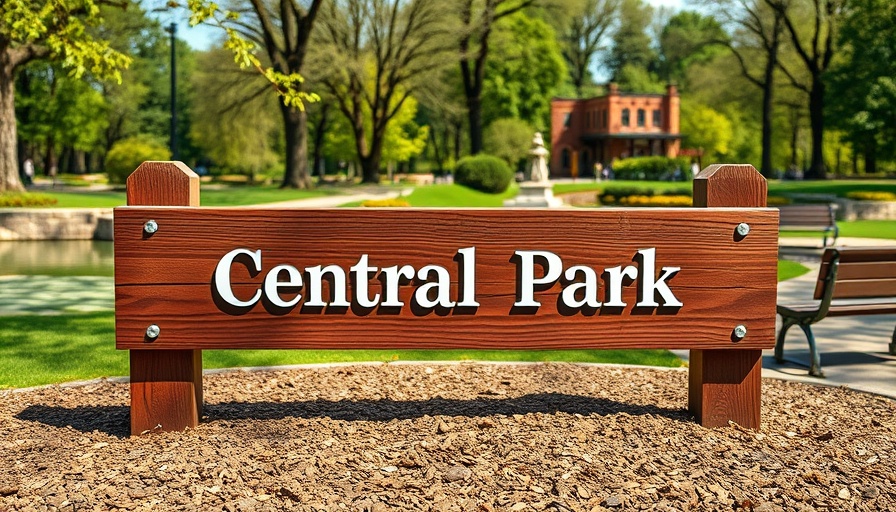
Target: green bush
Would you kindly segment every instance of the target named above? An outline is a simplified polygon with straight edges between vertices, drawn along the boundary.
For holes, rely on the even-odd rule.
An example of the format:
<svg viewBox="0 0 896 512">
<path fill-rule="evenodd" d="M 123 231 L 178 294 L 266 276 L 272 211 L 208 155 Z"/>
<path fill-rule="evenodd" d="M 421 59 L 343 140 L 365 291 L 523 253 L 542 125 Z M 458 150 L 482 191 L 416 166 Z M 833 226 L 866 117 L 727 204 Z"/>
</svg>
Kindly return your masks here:
<svg viewBox="0 0 896 512">
<path fill-rule="evenodd" d="M 688 158 L 670 158 L 659 156 L 625 158 L 614 162 L 612 167 L 614 179 L 629 180 L 670 181 L 674 179 L 688 180 L 692 179 Z"/>
<path fill-rule="evenodd" d="M 501 193 L 507 190 L 513 178 L 513 172 L 506 162 L 500 158 L 484 154 L 474 156 L 464 157 L 457 162 L 455 173 L 455 179 L 457 183 L 476 190 L 494 194 Z"/>
<path fill-rule="evenodd" d="M 44 194 L 36 193 L 0 192 L 0 207 L 34 207 L 53 206 L 59 201 L 54 197 Z"/>
<path fill-rule="evenodd" d="M 128 176 L 144 161 L 170 160 L 171 155 L 168 149 L 161 143 L 151 138 L 143 137 L 131 137 L 116 142 L 107 154 L 105 165 L 107 174 L 111 183 L 125 183 Z"/>
</svg>

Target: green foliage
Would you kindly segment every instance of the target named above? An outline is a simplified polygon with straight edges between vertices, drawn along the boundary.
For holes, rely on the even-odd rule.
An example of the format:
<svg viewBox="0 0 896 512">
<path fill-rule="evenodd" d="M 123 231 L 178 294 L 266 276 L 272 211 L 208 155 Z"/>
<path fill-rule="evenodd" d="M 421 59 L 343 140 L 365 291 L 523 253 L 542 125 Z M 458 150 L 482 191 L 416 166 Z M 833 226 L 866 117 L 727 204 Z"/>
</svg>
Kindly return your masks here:
<svg viewBox="0 0 896 512">
<path fill-rule="evenodd" d="M 509 186 L 513 177 L 513 172 L 506 162 L 500 158 L 485 153 L 460 159 L 457 164 L 455 174 L 455 181 L 459 184 L 481 191 L 494 194 L 503 193 Z"/>
<path fill-rule="evenodd" d="M 640 0 L 623 0 L 621 5 L 619 26 L 613 37 L 613 46 L 606 66 L 612 71 L 613 80 L 621 84 L 620 72 L 625 65 L 647 71 L 653 71 L 657 63 L 657 55 L 652 46 L 649 29 L 653 14 L 653 8 Z M 623 86 L 622 90 L 631 90 Z"/>
<path fill-rule="evenodd" d="M 161 143 L 151 138 L 143 137 L 131 137 L 117 142 L 107 154 L 106 161 L 107 174 L 111 183 L 124 183 L 129 175 L 144 161 L 160 161 L 169 160 L 171 156 L 170 151 Z"/>
<path fill-rule="evenodd" d="M 203 23 L 218 27 L 225 31 L 227 38 L 224 43 L 224 47 L 232 52 L 234 62 L 238 64 L 241 69 L 253 68 L 272 85 L 285 105 L 304 110 L 306 103 L 319 101 L 320 97 L 316 94 L 303 91 L 302 86 L 304 79 L 299 73 L 284 73 L 272 67 L 263 65 L 261 61 L 256 54 L 257 48 L 255 43 L 244 37 L 239 12 L 220 9 L 218 4 L 207 0 L 187 0 L 187 7 L 191 10 L 190 25 L 194 26 Z M 169 5 L 179 5 L 176 1 L 172 0 Z"/>
<path fill-rule="evenodd" d="M 867 191 L 857 191 L 853 192 L 846 193 L 847 198 L 860 201 L 896 201 L 896 194 L 889 192 L 885 192 L 881 191 L 877 192 Z"/>
<path fill-rule="evenodd" d="M 677 83 L 681 86 L 687 86 L 687 70 L 693 63 L 708 63 L 726 51 L 725 42 L 730 39 L 720 24 L 714 17 L 705 15 L 692 11 L 682 11 L 670 18 L 660 35 L 660 46 L 661 50 L 659 72 L 661 77 L 664 81 Z"/>
<path fill-rule="evenodd" d="M 511 118 L 505 118 L 493 122 L 486 130 L 484 136 L 484 149 L 487 153 L 501 158 L 509 164 L 512 169 L 516 169 L 520 162 L 526 159 L 529 155 L 535 130 L 532 126 L 523 120 Z"/>
<path fill-rule="evenodd" d="M 265 80 L 254 74 L 247 74 L 225 64 L 230 58 L 230 52 L 221 48 L 206 51 L 199 60 L 197 72 L 191 78 L 194 88 L 205 93 L 196 96 L 193 112 L 193 122 L 190 128 L 190 137 L 215 167 L 226 172 L 240 173 L 253 177 L 264 170 L 282 165 L 280 142 L 283 137 L 283 127 L 273 94 L 257 94 L 268 86 Z"/>
<path fill-rule="evenodd" d="M 0 208 L 19 207 L 36 207 L 53 206 L 57 204 L 57 199 L 50 195 L 38 193 L 2 192 L 0 192 Z"/>
<path fill-rule="evenodd" d="M 671 180 L 675 178 L 682 179 L 692 179 L 689 163 L 687 158 L 670 158 L 659 156 L 648 156 L 623 159 L 615 162 L 612 167 L 613 173 L 616 178 L 623 180 Z"/>
<path fill-rule="evenodd" d="M 5 42 L 3 52 L 9 51 L 9 42 L 17 47 L 33 45 L 36 51 L 38 46 L 46 49 L 50 59 L 59 62 L 77 79 L 88 72 L 96 76 L 121 81 L 120 69 L 126 68 L 131 61 L 129 57 L 111 48 L 107 41 L 93 37 L 88 28 L 101 22 L 99 1 L 89 0 L 4 0 L 0 5 L 0 40 Z"/>
<path fill-rule="evenodd" d="M 482 100 L 484 125 L 503 118 L 519 118 L 541 130 L 547 130 L 549 126 L 550 100 L 566 75 L 566 65 L 555 31 L 544 21 L 519 13 L 509 17 L 498 27 L 491 43 L 491 58 L 487 61 Z"/>
<path fill-rule="evenodd" d="M 734 138 L 733 124 L 725 115 L 705 105 L 690 101 L 683 101 L 681 111 L 681 124 L 680 129 L 685 138 L 684 143 L 687 147 L 704 149 L 704 161 L 711 162 L 729 161 L 728 157 L 732 150 L 732 142 Z"/>
</svg>

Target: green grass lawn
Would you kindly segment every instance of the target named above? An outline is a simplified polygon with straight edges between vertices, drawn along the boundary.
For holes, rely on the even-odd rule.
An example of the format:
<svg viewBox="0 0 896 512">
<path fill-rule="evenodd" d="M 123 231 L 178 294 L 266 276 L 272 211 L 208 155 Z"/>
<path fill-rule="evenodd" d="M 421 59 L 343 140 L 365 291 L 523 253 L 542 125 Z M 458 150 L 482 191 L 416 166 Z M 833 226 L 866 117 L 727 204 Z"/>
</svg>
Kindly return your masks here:
<svg viewBox="0 0 896 512">
<path fill-rule="evenodd" d="M 114 349 L 114 317 L 112 312 L 51 315 L 46 316 L 26 315 L 0 317 L 0 388 L 24 387 L 109 376 L 128 375 L 128 352 Z M 321 350 L 203 350 L 203 368 L 217 368 L 339 362 L 480 360 L 507 361 L 565 361 L 619 363 L 664 366 L 680 366 L 682 361 L 666 350 L 578 350 L 544 351 L 456 350 Z"/>
<path fill-rule="evenodd" d="M 202 206 L 239 206 L 255 204 L 262 204 L 338 194 L 342 191 L 331 188 L 318 188 L 310 190 L 281 189 L 275 186 L 233 186 L 223 189 L 202 190 L 200 196 Z M 121 206 L 126 204 L 126 196 L 124 192 L 112 191 L 57 192 L 51 190 L 40 192 L 46 195 L 56 198 L 58 202 L 54 207 L 77 208 L 101 208 Z"/>
<path fill-rule="evenodd" d="M 839 233 L 839 237 L 851 237 L 866 238 L 887 239 L 896 240 L 896 221 L 892 220 L 860 220 L 856 221 L 838 221 Z M 787 237 L 794 237 L 809 238 L 814 237 L 819 239 L 819 245 L 821 244 L 822 236 L 821 231 L 783 231 L 780 236 Z"/>
<path fill-rule="evenodd" d="M 457 184 L 441 184 L 421 187 L 415 187 L 413 193 L 404 197 L 413 207 L 499 207 L 503 205 L 503 201 L 514 197 L 518 191 L 518 186 L 513 183 L 506 192 L 499 194 L 489 194 L 471 189 Z"/>
<path fill-rule="evenodd" d="M 779 282 L 798 277 L 807 273 L 810 269 L 801 264 L 800 263 L 788 260 L 778 260 L 778 271 L 777 278 Z"/>
</svg>

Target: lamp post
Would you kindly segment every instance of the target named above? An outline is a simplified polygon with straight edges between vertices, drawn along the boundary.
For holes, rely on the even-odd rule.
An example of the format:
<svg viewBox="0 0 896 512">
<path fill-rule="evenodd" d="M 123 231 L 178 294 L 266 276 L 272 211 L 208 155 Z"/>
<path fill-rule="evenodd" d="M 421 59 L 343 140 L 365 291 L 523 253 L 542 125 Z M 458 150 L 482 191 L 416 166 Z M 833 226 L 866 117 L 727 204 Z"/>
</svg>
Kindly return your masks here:
<svg viewBox="0 0 896 512">
<path fill-rule="evenodd" d="M 169 146 L 173 161 L 178 159 L 176 128 L 176 52 L 175 48 L 176 40 L 176 23 L 172 22 L 166 30 L 170 35 L 170 125 L 169 136 L 170 134 Z"/>
</svg>

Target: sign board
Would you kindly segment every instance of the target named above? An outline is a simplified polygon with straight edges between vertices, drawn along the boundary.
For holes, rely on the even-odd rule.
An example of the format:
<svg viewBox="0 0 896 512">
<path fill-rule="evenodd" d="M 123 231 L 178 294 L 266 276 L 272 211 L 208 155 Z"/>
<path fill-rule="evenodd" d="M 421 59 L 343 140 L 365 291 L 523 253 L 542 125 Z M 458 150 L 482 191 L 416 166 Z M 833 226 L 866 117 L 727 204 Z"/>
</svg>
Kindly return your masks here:
<svg viewBox="0 0 896 512">
<path fill-rule="evenodd" d="M 678 209 L 585 209 L 555 210 L 507 209 L 243 209 L 124 207 L 115 210 L 115 248 L 117 348 L 124 349 L 306 348 L 487 348 L 491 349 L 658 348 L 771 348 L 774 337 L 777 255 L 777 211 L 759 208 Z M 158 326 L 158 336 L 146 336 L 149 325 Z M 151 220 L 158 228 L 151 235 L 144 227 Z"/>
</svg>

